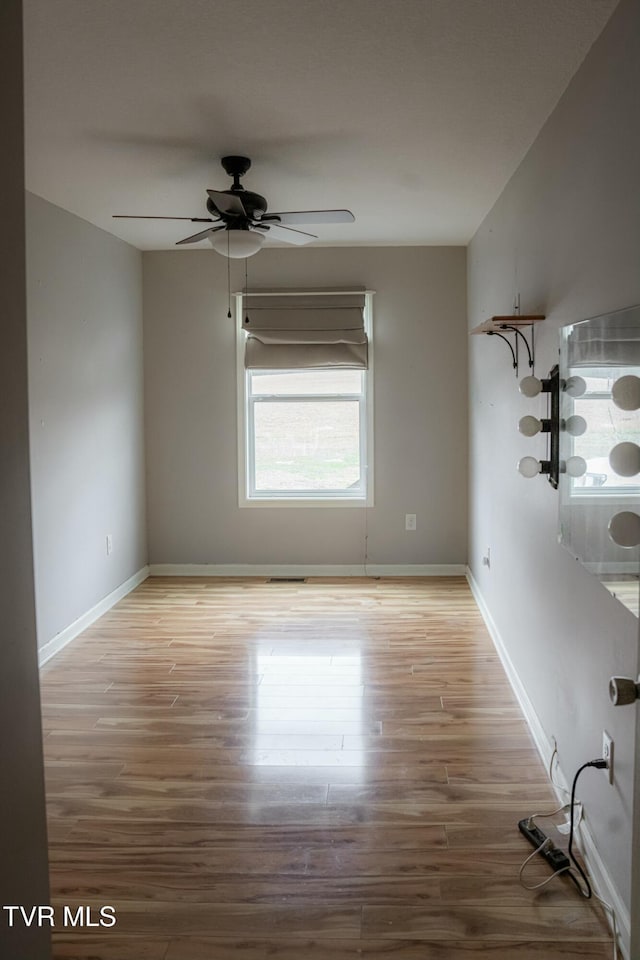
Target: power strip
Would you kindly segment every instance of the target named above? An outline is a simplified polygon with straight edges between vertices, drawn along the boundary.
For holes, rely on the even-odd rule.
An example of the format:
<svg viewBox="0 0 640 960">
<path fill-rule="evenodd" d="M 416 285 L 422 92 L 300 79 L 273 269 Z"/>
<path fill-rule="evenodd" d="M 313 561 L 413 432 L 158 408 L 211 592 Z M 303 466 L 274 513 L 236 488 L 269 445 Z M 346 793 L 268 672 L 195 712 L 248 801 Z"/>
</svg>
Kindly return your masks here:
<svg viewBox="0 0 640 960">
<path fill-rule="evenodd" d="M 563 851 L 555 846 L 551 840 L 535 825 L 529 826 L 529 820 L 525 819 L 518 822 L 518 826 L 521 832 L 529 841 L 532 845 L 548 863 L 554 872 L 567 869 L 571 866 L 569 859 Z"/>
</svg>

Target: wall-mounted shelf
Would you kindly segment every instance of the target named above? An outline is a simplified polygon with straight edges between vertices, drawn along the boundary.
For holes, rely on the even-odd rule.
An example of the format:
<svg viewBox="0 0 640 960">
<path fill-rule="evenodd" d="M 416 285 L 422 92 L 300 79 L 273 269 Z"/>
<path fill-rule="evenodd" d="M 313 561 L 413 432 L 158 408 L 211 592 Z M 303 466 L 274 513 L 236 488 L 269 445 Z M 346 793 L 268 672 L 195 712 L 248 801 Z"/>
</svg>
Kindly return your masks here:
<svg viewBox="0 0 640 960">
<path fill-rule="evenodd" d="M 505 328 L 516 327 L 531 326 L 545 319 L 545 315 L 517 315 L 495 316 L 492 317 L 473 329 L 470 333 L 475 334 L 497 332 Z"/>
<path fill-rule="evenodd" d="M 506 343 L 510 350 L 516 376 L 518 376 L 519 362 L 519 340 L 523 340 L 528 356 L 528 366 L 533 372 L 535 363 L 534 338 L 534 325 L 545 319 L 545 315 L 524 315 L 517 314 L 513 315 L 494 316 L 471 330 L 471 335 L 484 334 L 498 337 Z M 530 342 L 523 332 L 523 328 L 530 328 Z M 508 336 L 509 332 L 514 334 L 514 340 L 513 345 Z"/>
</svg>

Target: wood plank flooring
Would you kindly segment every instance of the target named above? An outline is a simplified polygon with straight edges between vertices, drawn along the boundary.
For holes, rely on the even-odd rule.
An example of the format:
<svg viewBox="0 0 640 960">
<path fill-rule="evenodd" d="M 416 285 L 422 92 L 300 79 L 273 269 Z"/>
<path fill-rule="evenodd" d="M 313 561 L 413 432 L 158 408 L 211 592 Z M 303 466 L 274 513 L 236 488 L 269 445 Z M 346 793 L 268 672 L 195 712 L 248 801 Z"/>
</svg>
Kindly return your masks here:
<svg viewBox="0 0 640 960">
<path fill-rule="evenodd" d="M 54 930 L 54 960 L 398 960 L 599 960 L 610 956 L 610 936 L 601 908 L 580 899 L 571 883 L 561 878 L 536 893 L 520 887 L 517 868 L 532 850 L 516 829 L 521 817 L 556 806 L 547 778 L 465 581 L 461 578 L 310 580 L 306 583 L 268 583 L 263 580 L 150 578 L 44 667 L 42 681 L 52 899 L 59 906 L 116 907 L 116 927 Z M 549 875 L 545 863 L 532 863 L 526 879 L 531 883 Z"/>
</svg>

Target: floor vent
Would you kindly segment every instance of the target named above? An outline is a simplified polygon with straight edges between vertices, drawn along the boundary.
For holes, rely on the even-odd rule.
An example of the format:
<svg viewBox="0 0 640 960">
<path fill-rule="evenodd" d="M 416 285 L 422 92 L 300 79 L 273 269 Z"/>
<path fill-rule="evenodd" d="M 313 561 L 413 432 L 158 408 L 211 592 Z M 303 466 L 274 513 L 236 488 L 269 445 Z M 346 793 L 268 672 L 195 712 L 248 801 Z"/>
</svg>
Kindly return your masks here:
<svg viewBox="0 0 640 960">
<path fill-rule="evenodd" d="M 267 580 L 268 583 L 305 583 L 307 582 L 306 578 L 302 577 L 294 577 L 272 577 Z"/>
</svg>

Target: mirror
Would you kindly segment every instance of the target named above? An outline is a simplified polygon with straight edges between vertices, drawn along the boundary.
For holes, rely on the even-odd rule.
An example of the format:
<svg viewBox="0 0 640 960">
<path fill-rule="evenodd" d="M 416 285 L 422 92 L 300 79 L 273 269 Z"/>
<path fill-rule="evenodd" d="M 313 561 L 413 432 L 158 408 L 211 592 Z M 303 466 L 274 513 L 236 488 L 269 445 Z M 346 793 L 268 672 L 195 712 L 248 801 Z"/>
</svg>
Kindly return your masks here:
<svg viewBox="0 0 640 960">
<path fill-rule="evenodd" d="M 640 599 L 640 305 L 579 322 L 561 330 L 560 367 L 560 540 L 583 565 L 592 572 L 615 597 L 638 616 Z"/>
</svg>

